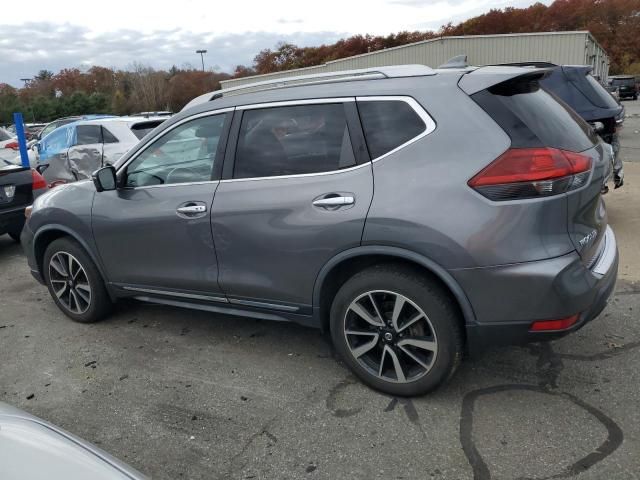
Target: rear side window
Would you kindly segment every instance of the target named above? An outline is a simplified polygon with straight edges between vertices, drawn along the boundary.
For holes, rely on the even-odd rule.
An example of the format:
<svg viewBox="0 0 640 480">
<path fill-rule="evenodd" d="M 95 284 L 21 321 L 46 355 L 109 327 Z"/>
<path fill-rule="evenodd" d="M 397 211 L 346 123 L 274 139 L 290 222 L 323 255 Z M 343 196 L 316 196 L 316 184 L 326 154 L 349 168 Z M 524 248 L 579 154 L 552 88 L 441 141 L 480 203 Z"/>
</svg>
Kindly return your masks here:
<svg viewBox="0 0 640 480">
<path fill-rule="evenodd" d="M 355 165 L 356 163 L 351 143 L 343 104 L 316 104 L 248 110 L 244 112 L 240 129 L 234 165 L 234 178 L 251 178 L 303 174 L 316 173 L 337 170 Z"/>
<path fill-rule="evenodd" d="M 540 87 L 537 80 L 520 80 L 502 83 L 472 95 L 473 99 L 495 120 L 510 137 L 514 148 L 527 148 L 543 146 L 578 152 L 592 148 L 596 140 L 595 135 L 587 123 L 562 101 Z"/>
<path fill-rule="evenodd" d="M 77 139 L 74 145 L 88 145 L 93 144 L 102 143 L 101 129 L 100 125 L 80 125 L 76 127 Z"/>
<path fill-rule="evenodd" d="M 379 157 L 399 147 L 420 134 L 426 130 L 426 126 L 424 122 L 412 107 L 404 101 L 392 100 L 358 101 L 358 109 L 371 159 Z"/>
<path fill-rule="evenodd" d="M 102 127 L 103 141 L 105 143 L 118 143 L 118 139 L 107 129 L 104 127 Z"/>
</svg>

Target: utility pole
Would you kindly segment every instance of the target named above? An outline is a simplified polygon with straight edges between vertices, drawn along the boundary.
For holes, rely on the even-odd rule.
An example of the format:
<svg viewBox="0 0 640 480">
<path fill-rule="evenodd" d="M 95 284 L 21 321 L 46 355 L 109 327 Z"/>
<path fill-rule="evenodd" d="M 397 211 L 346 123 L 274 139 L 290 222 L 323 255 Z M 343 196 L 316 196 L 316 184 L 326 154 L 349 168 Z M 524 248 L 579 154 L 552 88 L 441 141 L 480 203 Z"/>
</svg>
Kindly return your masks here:
<svg viewBox="0 0 640 480">
<path fill-rule="evenodd" d="M 30 78 L 22 78 L 19 80 L 24 82 L 24 87 L 26 87 L 28 83 L 29 82 L 33 79 Z"/>
<path fill-rule="evenodd" d="M 204 54 L 208 52 L 207 51 L 206 49 L 199 49 L 201 50 L 196 50 L 196 54 L 197 53 L 201 55 L 202 67 L 202 69 L 203 73 L 205 71 L 204 64 Z"/>
</svg>

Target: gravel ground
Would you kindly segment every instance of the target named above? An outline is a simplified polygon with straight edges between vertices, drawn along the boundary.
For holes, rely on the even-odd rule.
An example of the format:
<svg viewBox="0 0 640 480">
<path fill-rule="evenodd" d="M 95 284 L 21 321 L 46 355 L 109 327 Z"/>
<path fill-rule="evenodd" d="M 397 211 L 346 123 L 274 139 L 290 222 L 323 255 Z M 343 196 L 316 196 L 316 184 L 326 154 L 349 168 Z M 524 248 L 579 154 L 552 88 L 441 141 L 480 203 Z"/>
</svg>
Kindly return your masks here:
<svg viewBox="0 0 640 480">
<path fill-rule="evenodd" d="M 618 237 L 621 254 L 620 274 L 616 292 L 604 313 L 578 333 L 553 343 L 500 349 L 464 362 L 454 380 L 433 395 L 409 400 L 389 397 L 362 387 L 334 357 L 333 349 L 319 332 L 297 326 L 127 302 L 108 320 L 92 326 L 72 323 L 57 310 L 44 288 L 31 279 L 21 249 L 6 236 L 0 238 L 0 399 L 52 422 L 96 444 L 155 479 L 508 479 L 519 478 L 640 479 L 640 324 L 640 256 L 637 239 L 640 235 L 640 102 L 625 102 L 628 114 L 622 140 L 626 175 L 626 186 L 607 195 L 610 221 Z"/>
</svg>

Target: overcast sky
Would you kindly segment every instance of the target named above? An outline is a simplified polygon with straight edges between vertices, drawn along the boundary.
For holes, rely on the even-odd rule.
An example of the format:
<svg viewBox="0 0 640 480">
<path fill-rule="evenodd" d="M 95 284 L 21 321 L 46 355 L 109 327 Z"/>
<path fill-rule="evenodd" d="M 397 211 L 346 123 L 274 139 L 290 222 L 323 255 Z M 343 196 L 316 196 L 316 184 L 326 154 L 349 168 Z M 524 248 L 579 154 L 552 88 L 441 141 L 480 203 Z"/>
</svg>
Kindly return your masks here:
<svg viewBox="0 0 640 480">
<path fill-rule="evenodd" d="M 238 64 L 250 65 L 254 56 L 263 48 L 272 48 L 278 41 L 287 41 L 302 46 L 321 45 L 354 34 L 386 34 L 403 30 L 437 29 L 448 21 L 457 22 L 484 12 L 491 8 L 532 5 L 533 0 L 372 0 L 266 0 L 260 1 L 226 0 L 219 2 L 207 0 L 151 1 L 112 0 L 101 2 L 80 2 L 60 0 L 29 0 L 18 8 L 5 9 L 0 21 L 0 81 L 21 86 L 20 78 L 33 76 L 41 69 L 57 70 L 75 67 L 85 69 L 93 65 L 124 68 L 136 61 L 159 69 L 188 64 L 200 66 L 200 59 L 194 50 L 206 48 L 205 67 L 230 72 Z"/>
</svg>

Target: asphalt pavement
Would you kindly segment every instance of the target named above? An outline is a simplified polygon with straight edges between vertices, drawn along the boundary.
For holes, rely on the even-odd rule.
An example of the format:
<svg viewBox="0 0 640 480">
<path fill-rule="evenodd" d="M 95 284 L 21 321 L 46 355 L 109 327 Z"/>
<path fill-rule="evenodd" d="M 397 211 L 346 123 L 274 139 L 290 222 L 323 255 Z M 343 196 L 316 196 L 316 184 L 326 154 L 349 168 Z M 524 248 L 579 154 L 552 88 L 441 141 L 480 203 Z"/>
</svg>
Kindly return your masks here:
<svg viewBox="0 0 640 480">
<path fill-rule="evenodd" d="M 373 391 L 360 384 L 336 358 L 328 340 L 317 331 L 293 325 L 128 302 L 119 306 L 114 317 L 95 325 L 74 324 L 58 311 L 45 289 L 31 278 L 21 249 L 6 236 L 0 236 L 0 400 L 44 418 L 92 442 L 155 479 L 526 479 L 560 478 L 640 480 L 640 135 L 640 102 L 628 102 L 622 141 L 626 177 L 625 186 L 606 195 L 610 221 L 617 235 L 621 256 L 619 279 L 614 296 L 601 316 L 579 332 L 556 342 L 492 350 L 479 358 L 466 360 L 451 383 L 431 395 L 412 399 L 393 398 Z"/>
</svg>

